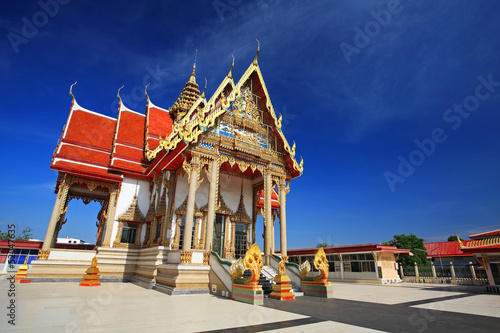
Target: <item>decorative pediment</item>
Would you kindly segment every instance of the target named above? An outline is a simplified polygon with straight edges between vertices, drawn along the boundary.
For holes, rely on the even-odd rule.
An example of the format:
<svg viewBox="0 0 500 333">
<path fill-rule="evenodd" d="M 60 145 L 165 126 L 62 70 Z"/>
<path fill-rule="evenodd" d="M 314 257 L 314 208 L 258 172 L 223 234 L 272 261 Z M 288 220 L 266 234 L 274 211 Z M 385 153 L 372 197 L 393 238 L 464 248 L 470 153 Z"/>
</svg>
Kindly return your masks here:
<svg viewBox="0 0 500 333">
<path fill-rule="evenodd" d="M 169 136 L 159 142 L 159 146 L 146 152 L 146 156 L 150 160 L 154 159 L 161 150 L 173 151 L 180 142 L 191 144 L 197 143 L 203 133 L 213 133 L 214 130 L 227 133 L 230 138 L 256 148 L 264 147 L 271 154 L 278 152 L 282 157 L 280 163 L 291 173 L 292 178 L 300 175 L 303 171 L 303 161 L 297 162 L 295 155 L 295 144 L 290 145 L 282 132 L 282 116 L 278 118 L 273 107 L 257 61 L 254 61 L 247 69 L 236 85 L 230 73 L 209 100 L 202 108 L 193 107 L 181 118 L 177 119 Z"/>
<path fill-rule="evenodd" d="M 137 194 L 135 194 L 131 204 L 128 208 L 125 213 L 121 214 L 118 219 L 118 220 L 122 221 L 137 222 L 142 222 L 144 221 L 144 217 L 140 210 L 138 205 L 137 202 Z"/>
</svg>

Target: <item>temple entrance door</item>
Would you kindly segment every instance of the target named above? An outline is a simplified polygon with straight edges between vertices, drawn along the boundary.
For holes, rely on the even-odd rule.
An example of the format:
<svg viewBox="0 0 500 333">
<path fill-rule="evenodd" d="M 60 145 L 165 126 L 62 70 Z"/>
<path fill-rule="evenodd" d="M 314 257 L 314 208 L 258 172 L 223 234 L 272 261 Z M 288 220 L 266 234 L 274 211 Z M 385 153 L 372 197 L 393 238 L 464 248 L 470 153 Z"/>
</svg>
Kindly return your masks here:
<svg viewBox="0 0 500 333">
<path fill-rule="evenodd" d="M 223 255 L 224 247 L 225 227 L 225 224 L 226 216 L 217 214 L 215 219 L 214 222 L 214 229 L 212 245 L 212 251 L 216 252 L 222 259 Z"/>
</svg>

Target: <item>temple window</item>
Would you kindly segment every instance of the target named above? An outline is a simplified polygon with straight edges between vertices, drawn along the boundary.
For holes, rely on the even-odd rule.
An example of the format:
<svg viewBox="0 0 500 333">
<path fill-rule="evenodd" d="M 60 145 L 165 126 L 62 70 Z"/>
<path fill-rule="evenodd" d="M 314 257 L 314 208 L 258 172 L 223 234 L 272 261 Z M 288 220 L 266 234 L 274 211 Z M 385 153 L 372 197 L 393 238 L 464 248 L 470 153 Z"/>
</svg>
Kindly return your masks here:
<svg viewBox="0 0 500 333">
<path fill-rule="evenodd" d="M 126 243 L 131 244 L 135 243 L 137 231 L 137 226 L 136 224 L 128 223 L 123 223 L 122 233 L 121 235 L 120 242 L 122 243 Z"/>
</svg>

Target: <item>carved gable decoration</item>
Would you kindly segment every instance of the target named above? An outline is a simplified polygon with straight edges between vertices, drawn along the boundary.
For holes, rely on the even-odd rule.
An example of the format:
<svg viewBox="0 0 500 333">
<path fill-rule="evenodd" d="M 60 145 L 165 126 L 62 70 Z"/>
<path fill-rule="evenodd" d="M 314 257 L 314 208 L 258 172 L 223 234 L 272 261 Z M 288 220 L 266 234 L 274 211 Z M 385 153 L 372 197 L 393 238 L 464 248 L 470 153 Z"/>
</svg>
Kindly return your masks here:
<svg viewBox="0 0 500 333">
<path fill-rule="evenodd" d="M 142 222 L 144 221 L 144 217 L 139 208 L 137 202 L 137 193 L 134 197 L 132 202 L 127 211 L 119 216 L 118 220 L 122 221 L 137 222 Z"/>
<path fill-rule="evenodd" d="M 188 196 L 186 196 L 186 198 L 182 204 L 175 210 L 175 214 L 178 215 L 186 215 L 187 205 Z M 203 213 L 197 206 L 195 201 L 194 210 L 194 215 L 195 217 L 199 217 L 203 216 Z"/>
<path fill-rule="evenodd" d="M 159 218 L 165 215 L 166 209 L 166 191 L 165 189 L 161 198 L 158 206 L 156 210 L 156 217 Z"/>
<path fill-rule="evenodd" d="M 155 216 L 155 202 L 156 196 L 153 196 L 153 199 L 152 199 L 147 213 L 145 219 L 145 221 L 149 223 L 153 221 Z"/>
<path fill-rule="evenodd" d="M 232 210 L 227 206 L 221 194 L 219 188 L 218 195 L 218 199 L 215 209 L 216 207 L 216 214 L 224 215 L 228 215 L 230 216 L 234 214 Z M 201 210 L 203 212 L 208 212 L 208 203 L 202 207 Z"/>
<path fill-rule="evenodd" d="M 247 213 L 244 203 L 244 199 L 243 194 L 241 194 L 240 199 L 239 205 L 237 211 L 231 217 L 231 221 L 234 222 L 252 223 L 252 220 Z"/>
</svg>

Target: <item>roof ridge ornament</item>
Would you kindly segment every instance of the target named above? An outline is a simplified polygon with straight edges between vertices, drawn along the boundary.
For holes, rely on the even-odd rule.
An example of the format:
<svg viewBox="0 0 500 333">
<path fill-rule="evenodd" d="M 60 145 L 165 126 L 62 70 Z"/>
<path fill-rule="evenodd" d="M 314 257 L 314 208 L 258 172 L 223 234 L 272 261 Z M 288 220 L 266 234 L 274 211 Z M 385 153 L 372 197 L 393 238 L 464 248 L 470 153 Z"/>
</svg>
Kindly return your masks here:
<svg viewBox="0 0 500 333">
<path fill-rule="evenodd" d="M 124 86 L 123 84 L 118 90 L 117 95 L 117 97 L 119 100 L 120 105 L 124 105 L 123 104 L 120 94 L 120 90 L 125 87 Z"/>
<path fill-rule="evenodd" d="M 72 96 L 72 104 L 73 106 L 76 100 L 75 97 L 72 92 L 72 90 L 73 86 L 77 84 L 77 81 L 74 82 L 76 83 L 74 83 L 70 86 L 70 90 L 69 95 Z"/>
<path fill-rule="evenodd" d="M 227 76 L 230 79 L 232 79 L 232 71 L 234 67 L 234 60 L 235 62 L 234 54 L 232 54 L 232 64 L 229 72 Z"/>
<path fill-rule="evenodd" d="M 201 96 L 201 98 L 203 98 L 204 100 L 205 96 L 205 91 L 207 87 L 207 80 L 205 77 L 205 86 Z"/>
<path fill-rule="evenodd" d="M 145 94 L 147 98 L 147 102 L 149 105 L 150 99 L 148 93 L 147 94 L 147 89 L 150 84 L 149 82 L 145 87 Z"/>
<path fill-rule="evenodd" d="M 257 52 L 256 53 L 253 63 L 254 66 L 258 66 L 257 58 L 260 51 L 260 42 L 257 38 L 256 40 L 258 44 Z"/>
</svg>

